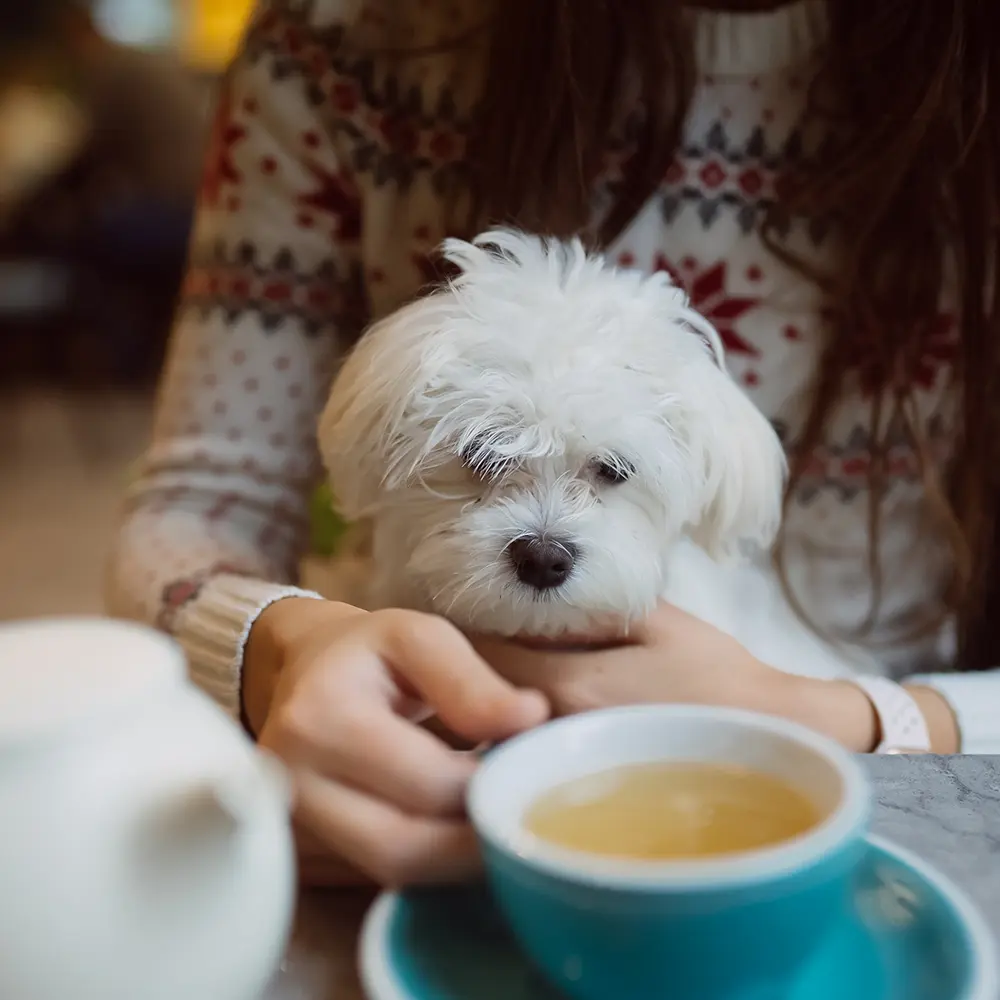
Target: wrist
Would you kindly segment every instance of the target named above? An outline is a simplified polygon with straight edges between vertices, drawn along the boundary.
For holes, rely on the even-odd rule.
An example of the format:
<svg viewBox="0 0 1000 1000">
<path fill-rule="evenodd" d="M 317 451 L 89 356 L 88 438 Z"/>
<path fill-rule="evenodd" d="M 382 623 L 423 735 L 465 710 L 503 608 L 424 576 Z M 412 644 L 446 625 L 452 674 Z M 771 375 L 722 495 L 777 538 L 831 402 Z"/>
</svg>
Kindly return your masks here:
<svg viewBox="0 0 1000 1000">
<path fill-rule="evenodd" d="M 876 710 L 866 693 L 848 680 L 828 680 L 786 675 L 783 703 L 785 716 L 833 739 L 852 752 L 870 753 L 877 747 L 880 736 L 880 726 Z"/>
<path fill-rule="evenodd" d="M 873 753 L 882 738 L 878 714 L 868 695 L 850 680 L 823 680 L 786 675 L 782 702 L 784 715 L 831 737 L 854 752 Z M 905 688 L 917 704 L 927 724 L 932 752 L 942 754 L 959 753 L 961 748 L 961 735 L 955 715 L 948 701 L 933 688 L 914 685 Z"/>
<path fill-rule="evenodd" d="M 328 619 L 331 603 L 324 600 L 319 601 L 312 598 L 290 596 L 274 602 L 260 613 L 250 631 L 245 652 L 245 659 L 252 659 L 261 654 L 270 659 L 272 655 L 284 653 L 296 640 L 309 631 L 316 622 Z"/>
<path fill-rule="evenodd" d="M 331 607 L 337 607 L 329 602 L 312 598 L 291 596 L 276 601 L 260 613 L 250 630 L 244 651 L 241 675 L 241 692 L 244 718 L 252 734 L 256 736 L 260 731 L 267 716 L 281 670 L 296 642 L 316 625 L 329 620 Z"/>
<path fill-rule="evenodd" d="M 906 690 L 917 704 L 925 719 L 930 737 L 932 752 L 939 754 L 955 754 L 961 752 L 961 733 L 954 710 L 946 698 L 934 688 L 917 685 L 907 685 Z"/>
</svg>

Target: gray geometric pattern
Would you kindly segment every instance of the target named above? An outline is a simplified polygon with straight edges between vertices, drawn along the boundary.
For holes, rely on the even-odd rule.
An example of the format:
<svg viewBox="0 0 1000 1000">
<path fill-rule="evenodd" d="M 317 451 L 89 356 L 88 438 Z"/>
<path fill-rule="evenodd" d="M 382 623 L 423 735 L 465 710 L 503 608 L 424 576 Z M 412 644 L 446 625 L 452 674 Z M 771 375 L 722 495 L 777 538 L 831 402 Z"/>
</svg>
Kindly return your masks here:
<svg viewBox="0 0 1000 1000">
<path fill-rule="evenodd" d="M 768 212 L 778 236 L 786 236 L 792 225 L 792 218 L 780 211 L 778 192 L 788 165 L 801 161 L 803 144 L 800 132 L 794 130 L 785 143 L 769 147 L 765 130 L 760 125 L 753 129 L 745 144 L 739 145 L 731 139 L 723 122 L 718 119 L 710 126 L 702 142 L 688 142 L 679 152 L 675 164 L 668 173 L 660 192 L 661 215 L 666 223 L 671 224 L 685 206 L 694 205 L 698 218 L 705 229 L 711 228 L 724 210 L 732 212 L 742 233 L 753 233 Z M 821 219 L 806 222 L 806 232 L 814 244 L 819 245 L 826 239 L 831 226 Z"/>
</svg>

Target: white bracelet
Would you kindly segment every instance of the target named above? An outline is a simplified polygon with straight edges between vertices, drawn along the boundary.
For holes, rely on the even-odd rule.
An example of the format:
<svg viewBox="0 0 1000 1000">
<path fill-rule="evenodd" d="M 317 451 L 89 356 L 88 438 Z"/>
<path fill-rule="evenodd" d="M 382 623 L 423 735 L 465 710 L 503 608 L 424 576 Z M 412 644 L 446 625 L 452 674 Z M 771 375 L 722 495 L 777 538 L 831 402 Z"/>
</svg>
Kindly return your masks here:
<svg viewBox="0 0 1000 1000">
<path fill-rule="evenodd" d="M 925 717 L 916 701 L 903 686 L 884 678 L 866 676 L 852 678 L 852 682 L 864 692 L 873 705 L 881 731 L 880 741 L 874 752 L 878 754 L 918 754 L 931 752 L 930 736 Z"/>
</svg>

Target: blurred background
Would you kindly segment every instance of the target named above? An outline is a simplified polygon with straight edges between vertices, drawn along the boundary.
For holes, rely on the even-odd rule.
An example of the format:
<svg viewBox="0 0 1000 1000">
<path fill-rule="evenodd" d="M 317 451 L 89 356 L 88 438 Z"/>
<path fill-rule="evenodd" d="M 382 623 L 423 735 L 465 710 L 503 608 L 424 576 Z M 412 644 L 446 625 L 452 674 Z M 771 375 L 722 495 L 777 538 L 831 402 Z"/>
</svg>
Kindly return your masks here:
<svg viewBox="0 0 1000 1000">
<path fill-rule="evenodd" d="M 123 486 L 148 433 L 151 398 L 182 273 L 193 206 L 216 83 L 242 31 L 253 0 L 0 0 L 0 620 L 39 614 L 99 611 L 103 566 Z"/>
</svg>

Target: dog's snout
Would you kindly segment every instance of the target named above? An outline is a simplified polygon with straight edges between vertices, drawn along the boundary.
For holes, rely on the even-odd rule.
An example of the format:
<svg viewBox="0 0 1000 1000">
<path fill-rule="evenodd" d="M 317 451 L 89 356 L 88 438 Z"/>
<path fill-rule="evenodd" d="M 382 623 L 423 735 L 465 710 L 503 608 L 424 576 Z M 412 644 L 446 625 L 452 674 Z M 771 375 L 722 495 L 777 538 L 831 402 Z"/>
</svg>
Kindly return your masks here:
<svg viewBox="0 0 1000 1000">
<path fill-rule="evenodd" d="M 560 586 L 567 580 L 572 572 L 577 556 L 577 547 L 570 542 L 540 537 L 519 538 L 510 544 L 508 551 L 517 576 L 522 582 L 538 590 L 545 590 Z"/>
</svg>

